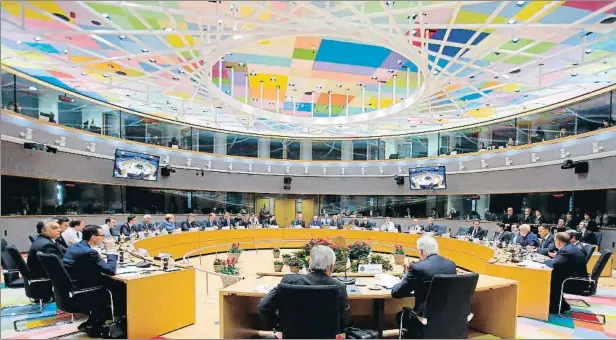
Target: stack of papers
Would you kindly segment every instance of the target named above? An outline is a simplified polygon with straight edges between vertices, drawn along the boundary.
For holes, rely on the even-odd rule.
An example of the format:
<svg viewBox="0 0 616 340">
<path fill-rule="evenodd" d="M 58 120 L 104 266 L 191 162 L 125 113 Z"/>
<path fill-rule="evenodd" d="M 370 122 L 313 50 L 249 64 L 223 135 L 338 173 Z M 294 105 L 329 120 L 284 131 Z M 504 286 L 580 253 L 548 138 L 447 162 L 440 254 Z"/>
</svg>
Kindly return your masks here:
<svg viewBox="0 0 616 340">
<path fill-rule="evenodd" d="M 270 291 L 276 287 L 275 285 L 260 285 L 255 288 L 255 292 L 263 293 L 266 294 L 270 292 Z"/>
<path fill-rule="evenodd" d="M 525 260 L 517 264 L 520 266 L 537 269 L 544 268 L 548 268 L 547 266 L 541 263 L 536 262 L 531 260 Z"/>
<path fill-rule="evenodd" d="M 400 279 L 390 274 L 376 274 L 375 277 L 375 284 L 382 286 L 388 289 L 394 288 L 392 287 L 401 281 L 400 280 Z"/>
</svg>

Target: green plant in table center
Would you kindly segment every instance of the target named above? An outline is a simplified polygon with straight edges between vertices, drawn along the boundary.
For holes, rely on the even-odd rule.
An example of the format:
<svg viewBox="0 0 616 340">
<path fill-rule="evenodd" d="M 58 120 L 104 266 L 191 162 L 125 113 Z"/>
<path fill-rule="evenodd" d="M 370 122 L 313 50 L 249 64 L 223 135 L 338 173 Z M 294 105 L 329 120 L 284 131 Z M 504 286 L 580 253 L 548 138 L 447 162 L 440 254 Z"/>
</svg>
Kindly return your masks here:
<svg viewBox="0 0 616 340">
<path fill-rule="evenodd" d="M 277 260 L 273 262 L 274 266 L 284 265 L 285 264 L 281 261 L 277 261 Z"/>
<path fill-rule="evenodd" d="M 240 249 L 240 243 L 232 243 L 231 247 L 228 252 L 234 254 L 238 254 L 242 252 L 242 249 Z"/>
<path fill-rule="evenodd" d="M 353 243 L 348 246 L 348 255 L 349 259 L 354 260 L 358 260 L 363 258 L 367 258 L 371 251 L 372 251 L 371 246 L 370 244 L 364 241 L 358 241 L 354 243 Z"/>
<path fill-rule="evenodd" d="M 382 266 L 383 271 L 389 271 L 393 270 L 393 266 L 388 258 L 384 257 L 383 255 L 377 254 L 371 254 L 369 261 L 370 264 L 381 264 Z"/>
<path fill-rule="evenodd" d="M 395 249 L 394 254 L 397 255 L 405 255 L 405 253 L 403 247 L 399 245 L 395 245 Z"/>
<path fill-rule="evenodd" d="M 225 260 L 221 263 L 222 266 L 219 271 L 219 273 L 227 275 L 239 275 L 240 269 L 239 271 L 239 267 L 236 266 L 237 261 L 233 258 Z"/>
<path fill-rule="evenodd" d="M 222 265 L 222 259 L 218 258 L 215 258 L 213 264 L 216 265 Z"/>
</svg>

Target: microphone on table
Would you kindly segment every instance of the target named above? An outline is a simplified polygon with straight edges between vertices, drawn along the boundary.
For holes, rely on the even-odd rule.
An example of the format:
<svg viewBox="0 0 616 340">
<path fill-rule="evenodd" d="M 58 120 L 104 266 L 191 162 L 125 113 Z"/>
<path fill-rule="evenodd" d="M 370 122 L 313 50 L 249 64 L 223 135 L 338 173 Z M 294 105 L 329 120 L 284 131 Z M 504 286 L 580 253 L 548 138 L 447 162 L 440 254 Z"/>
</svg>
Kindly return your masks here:
<svg viewBox="0 0 616 340">
<path fill-rule="evenodd" d="M 344 278 L 338 277 L 336 277 L 337 280 L 345 284 L 346 285 L 351 285 L 356 283 L 356 279 L 347 277 L 347 271 L 350 267 L 347 268 L 345 264 L 344 273 Z"/>
</svg>

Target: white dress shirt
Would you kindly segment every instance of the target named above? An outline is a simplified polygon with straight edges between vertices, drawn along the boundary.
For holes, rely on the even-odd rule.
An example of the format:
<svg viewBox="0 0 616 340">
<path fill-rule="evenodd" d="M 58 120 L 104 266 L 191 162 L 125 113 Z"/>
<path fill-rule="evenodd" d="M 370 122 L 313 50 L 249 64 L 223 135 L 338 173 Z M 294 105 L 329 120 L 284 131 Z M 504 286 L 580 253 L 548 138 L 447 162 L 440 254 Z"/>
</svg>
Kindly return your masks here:
<svg viewBox="0 0 616 340">
<path fill-rule="evenodd" d="M 381 225 L 380 230 L 383 231 L 397 231 L 397 229 L 394 224 L 393 221 L 388 221 L 390 222 L 385 222 Z"/>
<path fill-rule="evenodd" d="M 78 232 L 75 228 L 69 227 L 62 233 L 62 237 L 63 237 L 68 246 L 78 243 L 81 241 L 81 232 Z"/>
<path fill-rule="evenodd" d="M 421 225 L 411 225 L 409 229 L 409 232 L 414 232 L 418 233 L 423 231 L 423 229 Z"/>
<path fill-rule="evenodd" d="M 111 237 L 110 228 L 107 224 L 104 224 L 99 227 L 102 229 L 104 237 L 107 238 Z"/>
</svg>

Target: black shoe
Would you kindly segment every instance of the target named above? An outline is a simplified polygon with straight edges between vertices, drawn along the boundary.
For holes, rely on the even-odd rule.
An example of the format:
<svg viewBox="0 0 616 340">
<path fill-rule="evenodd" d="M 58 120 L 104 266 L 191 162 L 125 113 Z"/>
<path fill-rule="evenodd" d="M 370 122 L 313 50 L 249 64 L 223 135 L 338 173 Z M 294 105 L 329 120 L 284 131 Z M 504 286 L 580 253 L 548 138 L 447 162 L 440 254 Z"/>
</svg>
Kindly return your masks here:
<svg viewBox="0 0 616 340">
<path fill-rule="evenodd" d="M 104 324 L 100 323 L 99 323 L 92 325 L 88 326 L 84 332 L 85 332 L 88 337 L 93 338 L 104 338 L 105 333 L 105 329 Z"/>
<path fill-rule="evenodd" d="M 93 320 L 89 318 L 88 320 L 82 323 L 78 326 L 78 330 L 82 332 L 86 332 L 87 329 L 92 328 L 94 321 Z"/>
</svg>

